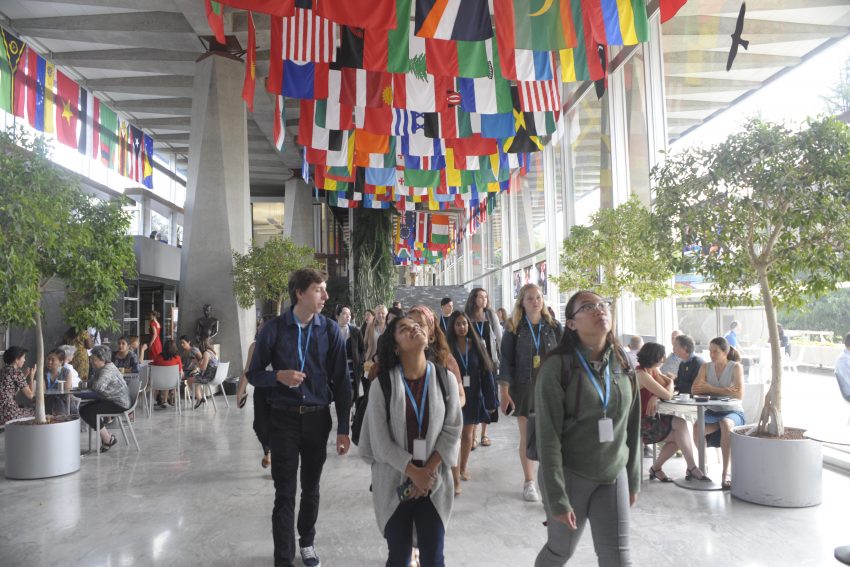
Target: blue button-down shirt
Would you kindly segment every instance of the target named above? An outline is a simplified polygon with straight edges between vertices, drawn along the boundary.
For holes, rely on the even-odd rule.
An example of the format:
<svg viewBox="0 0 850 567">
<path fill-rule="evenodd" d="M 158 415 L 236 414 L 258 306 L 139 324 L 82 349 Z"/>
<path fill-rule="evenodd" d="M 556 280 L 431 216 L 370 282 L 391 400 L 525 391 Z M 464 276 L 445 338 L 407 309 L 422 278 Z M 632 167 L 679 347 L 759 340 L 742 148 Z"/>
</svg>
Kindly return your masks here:
<svg viewBox="0 0 850 567">
<path fill-rule="evenodd" d="M 303 383 L 297 388 L 290 388 L 276 381 L 276 373 L 280 370 L 300 370 L 298 323 L 291 309 L 265 324 L 257 338 L 252 359 L 247 374 L 250 383 L 256 387 L 273 388 L 268 397 L 271 406 L 327 406 L 334 401 L 338 420 L 338 434 L 347 435 L 349 431 L 349 418 L 352 395 L 351 385 L 348 375 L 345 344 L 340 335 L 338 324 L 317 313 L 309 324 L 312 328 L 303 371 L 306 375 Z M 302 350 L 307 340 L 308 328 L 300 333 Z"/>
</svg>

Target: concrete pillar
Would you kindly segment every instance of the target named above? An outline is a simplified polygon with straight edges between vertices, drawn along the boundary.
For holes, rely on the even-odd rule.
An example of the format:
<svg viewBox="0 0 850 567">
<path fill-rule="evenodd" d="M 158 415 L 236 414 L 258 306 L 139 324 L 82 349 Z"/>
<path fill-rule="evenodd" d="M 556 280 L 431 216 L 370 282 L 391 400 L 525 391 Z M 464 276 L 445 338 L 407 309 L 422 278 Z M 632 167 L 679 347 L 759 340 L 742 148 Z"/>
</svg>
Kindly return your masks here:
<svg viewBox="0 0 850 567">
<path fill-rule="evenodd" d="M 143 197 L 141 201 L 141 213 L 142 217 L 141 228 L 141 235 L 147 237 L 149 236 L 152 230 L 151 207 L 151 203 L 149 197 Z"/>
<path fill-rule="evenodd" d="M 285 182 L 285 202 L 283 232 L 283 236 L 291 239 L 298 245 L 315 247 L 314 236 L 314 215 L 312 205 L 313 200 L 311 188 L 300 179 L 296 178 Z"/>
<path fill-rule="evenodd" d="M 208 303 L 214 307 L 214 316 L 220 320 L 220 331 L 214 341 L 220 345 L 221 360 L 230 362 L 230 376 L 242 373 L 248 346 L 255 333 L 255 310 L 239 308 L 233 294 L 232 265 L 232 251 L 246 252 L 250 244 L 251 234 L 249 191 L 248 150 L 245 106 L 240 95 L 245 69 L 242 62 L 225 55 L 210 55 L 198 61 L 194 78 L 188 176 L 183 247 L 181 253 L 180 318 L 181 333 L 193 335 L 197 319 L 202 316 L 202 306 Z"/>
</svg>

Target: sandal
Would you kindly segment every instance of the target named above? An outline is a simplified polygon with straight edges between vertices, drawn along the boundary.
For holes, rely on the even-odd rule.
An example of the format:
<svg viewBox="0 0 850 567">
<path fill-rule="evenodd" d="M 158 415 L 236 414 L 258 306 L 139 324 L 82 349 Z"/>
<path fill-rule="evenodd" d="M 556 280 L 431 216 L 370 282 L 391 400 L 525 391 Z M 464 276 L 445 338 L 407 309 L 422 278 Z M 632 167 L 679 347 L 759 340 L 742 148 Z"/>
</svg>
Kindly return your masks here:
<svg viewBox="0 0 850 567">
<path fill-rule="evenodd" d="M 474 437 L 472 443 L 471 450 L 474 451 L 478 445 L 479 443 L 478 439 Z"/>
<path fill-rule="evenodd" d="M 722 482 L 720 487 L 724 490 L 730 490 L 731 488 L 731 478 L 728 474 L 724 474 Z"/>
<path fill-rule="evenodd" d="M 658 480 L 661 482 L 669 483 L 674 481 L 666 475 L 661 468 L 656 470 L 651 466 L 649 469 L 649 480 Z"/>
<path fill-rule="evenodd" d="M 711 480 L 704 472 L 700 470 L 698 466 L 694 466 L 686 471 L 685 481 L 697 480 L 700 481 L 711 482 Z M 700 476 L 696 476 L 698 472 Z"/>
<path fill-rule="evenodd" d="M 107 444 L 102 444 L 101 449 L 100 447 L 100 452 L 103 453 L 107 452 L 110 448 L 117 444 L 117 438 L 113 435 L 112 435 L 109 443 Z"/>
<path fill-rule="evenodd" d="M 467 471 L 461 471 L 459 477 L 460 475 L 460 479 L 464 481 L 468 481 L 471 480 L 471 476 L 469 475 Z"/>
<path fill-rule="evenodd" d="M 481 439 L 481 443 L 480 441 L 481 446 L 487 447 L 491 446 L 491 441 L 489 437 L 485 436 L 484 435 Z"/>
<path fill-rule="evenodd" d="M 261 464 L 262 468 L 266 469 L 267 468 L 271 465 L 271 461 L 270 452 L 265 452 L 263 458 L 261 461 Z"/>
</svg>

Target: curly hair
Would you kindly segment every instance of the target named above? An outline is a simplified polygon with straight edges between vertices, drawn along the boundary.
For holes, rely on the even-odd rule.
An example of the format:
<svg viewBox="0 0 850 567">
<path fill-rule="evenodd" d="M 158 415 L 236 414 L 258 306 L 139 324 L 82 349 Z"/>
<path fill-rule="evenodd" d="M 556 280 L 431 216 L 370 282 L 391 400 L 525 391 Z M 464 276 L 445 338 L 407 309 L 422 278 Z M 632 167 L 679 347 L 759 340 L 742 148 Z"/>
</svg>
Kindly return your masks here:
<svg viewBox="0 0 850 567">
<path fill-rule="evenodd" d="M 645 369 L 649 369 L 658 364 L 664 359 L 665 353 L 665 347 L 659 343 L 651 342 L 646 342 L 637 353 L 637 361 L 640 366 Z"/>
<path fill-rule="evenodd" d="M 378 339 L 377 344 L 377 353 L 376 351 L 377 362 L 382 372 L 388 372 L 400 364 L 400 360 L 396 351 L 397 345 L 395 338 L 395 332 L 399 322 L 406 317 L 395 318 L 387 325 L 385 330 Z"/>
<path fill-rule="evenodd" d="M 409 310 L 407 316 L 417 313 L 421 313 L 425 321 L 428 338 L 428 345 L 425 353 L 427 359 L 440 365 L 445 366 L 452 355 L 447 342 L 445 334 L 440 326 L 436 324 L 434 315 L 430 308 L 420 304 L 413 307 Z"/>
</svg>

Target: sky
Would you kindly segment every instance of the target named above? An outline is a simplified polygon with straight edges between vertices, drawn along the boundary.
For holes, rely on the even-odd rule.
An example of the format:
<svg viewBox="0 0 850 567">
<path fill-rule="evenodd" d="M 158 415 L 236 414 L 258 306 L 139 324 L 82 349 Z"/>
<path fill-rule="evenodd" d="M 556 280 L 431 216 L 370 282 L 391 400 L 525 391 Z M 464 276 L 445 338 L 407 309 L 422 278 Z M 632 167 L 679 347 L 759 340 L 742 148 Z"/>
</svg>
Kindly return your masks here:
<svg viewBox="0 0 850 567">
<path fill-rule="evenodd" d="M 764 119 L 776 122 L 784 122 L 790 125 L 803 123 L 807 116 L 813 116 L 826 111 L 826 104 L 823 97 L 828 96 L 835 85 L 839 82 L 841 69 L 850 55 L 850 35 L 798 66 L 764 87 L 737 105 L 727 110 L 674 144 L 672 149 L 676 151 L 692 145 L 720 143 L 731 132 L 738 129 L 749 116 L 760 116 Z"/>
</svg>

